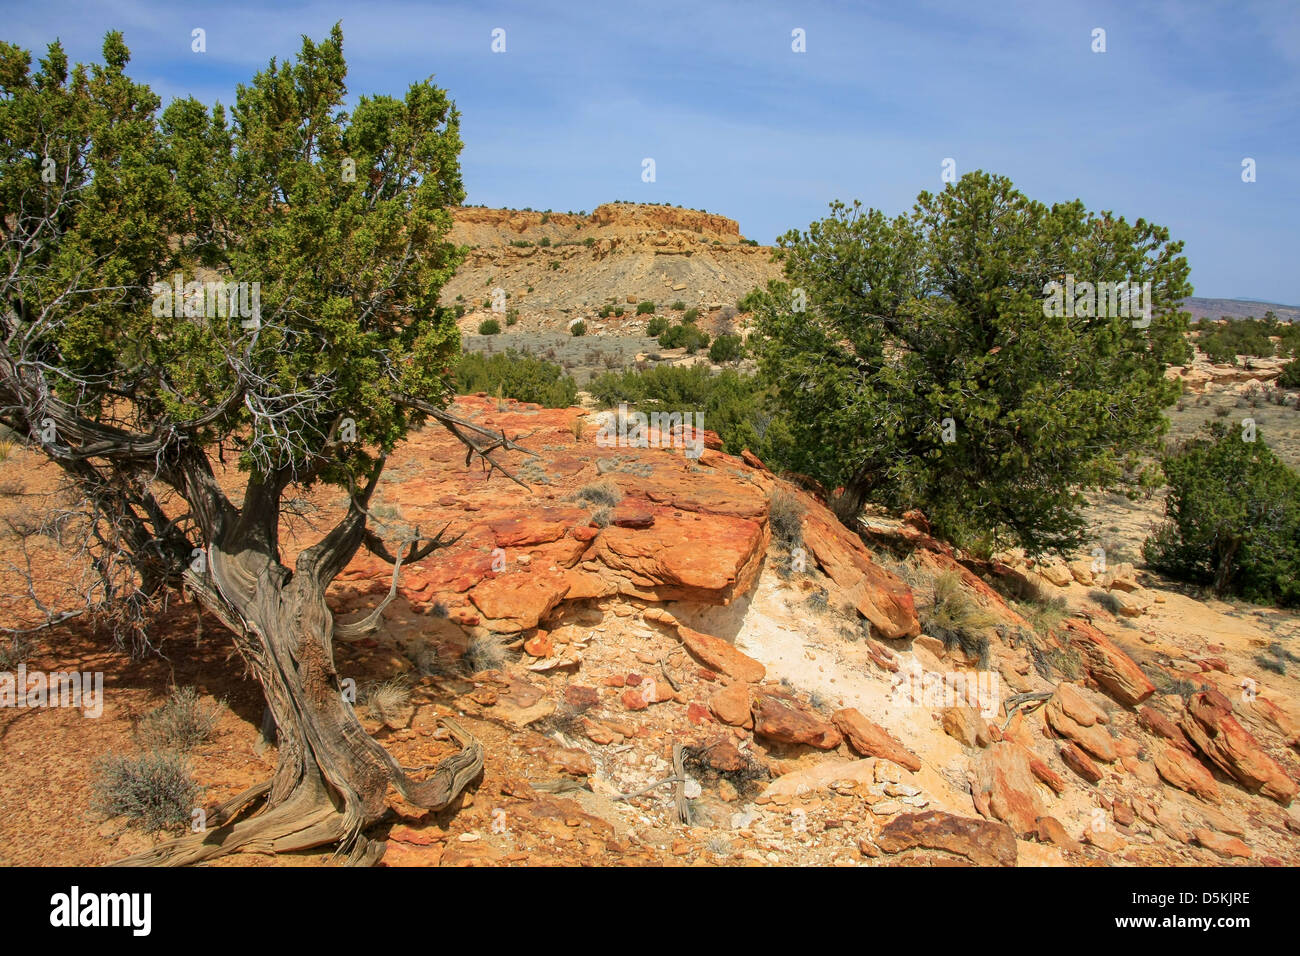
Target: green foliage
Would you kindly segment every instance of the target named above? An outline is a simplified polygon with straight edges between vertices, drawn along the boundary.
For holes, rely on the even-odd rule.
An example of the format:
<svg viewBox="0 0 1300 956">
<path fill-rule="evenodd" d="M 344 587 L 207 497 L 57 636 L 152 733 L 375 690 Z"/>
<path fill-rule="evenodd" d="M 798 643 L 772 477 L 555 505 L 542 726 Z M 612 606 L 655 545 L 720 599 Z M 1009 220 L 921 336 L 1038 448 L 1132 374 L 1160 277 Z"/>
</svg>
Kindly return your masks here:
<svg viewBox="0 0 1300 956">
<path fill-rule="evenodd" d="M 489 318 L 481 322 L 478 327 L 478 334 L 488 336 L 500 334 L 501 330 L 500 322 L 494 318 Z"/>
<path fill-rule="evenodd" d="M 425 81 L 411 85 L 403 98 L 361 95 L 347 111 L 342 29 L 337 24 L 320 44 L 305 37 L 296 59 L 277 60 L 239 87 L 230 111 L 184 97 L 159 112 L 160 98 L 124 73 L 130 56 L 119 32 L 106 34 L 102 63 L 69 71 L 62 47 L 55 42 L 34 74 L 27 51 L 0 42 L 0 210 L 18 215 L 0 255 L 3 296 L 26 346 L 49 369 L 56 394 L 78 418 L 206 446 L 238 449 L 242 469 L 353 486 L 425 416 L 394 397 L 415 397 L 440 406 L 450 397 L 447 376 L 460 344 L 452 310 L 437 307 L 438 294 L 465 254 L 448 240 L 450 212 L 464 197 L 459 168 L 459 115 L 444 91 Z M 194 282 L 199 269 L 214 279 L 260 284 L 260 326 L 253 330 L 237 317 L 175 315 L 168 283 L 176 272 Z M 336 443 L 330 439 L 342 417 L 354 418 L 360 443 Z M 45 156 L 55 163 L 55 183 L 40 180 Z M 221 400 L 242 395 L 255 381 L 257 401 Z M 129 395 L 131 421 L 117 418 Z M 29 231 L 42 241 L 27 247 Z"/>
<path fill-rule="evenodd" d="M 739 361 L 744 355 L 744 341 L 740 336 L 723 334 L 717 337 L 709 348 L 709 359 L 716 364 Z"/>
<path fill-rule="evenodd" d="M 1294 359 L 1282 367 L 1281 373 L 1276 381 L 1276 385 L 1283 388 L 1300 388 L 1300 359 Z"/>
<path fill-rule="evenodd" d="M 552 260 L 549 264 L 549 269 L 552 271 L 558 271 L 561 267 L 560 262 L 556 260 Z"/>
<path fill-rule="evenodd" d="M 513 326 L 517 324 L 519 320 L 519 310 L 516 308 L 510 308 L 506 314 L 506 323 L 507 327 Z"/>
<path fill-rule="evenodd" d="M 646 300 L 639 303 L 636 308 L 636 315 L 649 314 L 654 314 L 656 307 L 654 302 Z"/>
<path fill-rule="evenodd" d="M 689 323 L 684 323 L 668 329 L 658 337 L 660 348 L 685 348 L 688 354 L 693 354 L 700 349 L 709 346 L 709 336 L 694 325 Z"/>
<path fill-rule="evenodd" d="M 747 448 L 766 460 L 770 453 L 772 410 L 769 397 L 754 376 L 744 376 L 729 368 L 712 376 L 706 366 L 697 365 L 689 367 L 660 366 L 641 372 L 606 373 L 593 379 L 586 389 L 602 407 L 613 408 L 624 401 L 644 412 L 702 412 L 703 427 L 719 434 L 728 453 L 737 454 Z"/>
<path fill-rule="evenodd" d="M 756 311 L 764 301 L 763 290 L 755 288 L 738 300 L 736 304 L 738 311 L 746 313 L 751 313 Z"/>
<path fill-rule="evenodd" d="M 1198 321 L 1193 327 L 1196 337 L 1196 344 L 1212 362 L 1236 365 L 1238 356 L 1259 357 L 1294 354 L 1294 350 L 1300 345 L 1300 327 L 1293 323 L 1280 322 L 1270 311 L 1263 319 L 1253 318 L 1231 319 L 1221 323 L 1205 320 Z M 1280 339 L 1275 345 L 1273 338 Z"/>
<path fill-rule="evenodd" d="M 570 327 L 570 332 L 571 336 L 576 337 L 584 336 L 587 332 L 587 326 L 584 320 L 579 320 Z"/>
<path fill-rule="evenodd" d="M 1018 543 L 1032 552 L 1074 548 L 1084 540 L 1083 488 L 1113 485 L 1133 449 L 1151 447 L 1167 425 L 1160 409 L 1176 400 L 1179 386 L 1163 376 L 1169 358 L 1182 350 L 1186 317 L 1176 305 L 1190 291 L 1181 247 L 1160 226 L 1087 213 L 1080 201 L 1049 207 L 1026 198 L 1003 177 L 969 173 L 937 196 L 922 192 L 912 213 L 891 219 L 881 212 L 834 202 L 829 217 L 777 241 L 787 278 L 741 300 L 738 307 L 755 310 L 759 335 L 751 339 L 763 376 L 776 390 L 788 441 L 786 466 L 844 490 L 835 505 L 846 516 L 866 502 L 925 510 L 939 534 L 962 546 L 983 551 Z M 1153 281 L 1152 324 L 1140 330 L 1127 318 L 1047 317 L 1044 286 L 1068 273 L 1094 281 Z M 803 312 L 795 289 L 807 296 Z"/>
<path fill-rule="evenodd" d="M 677 300 L 672 304 L 671 309 L 674 311 L 682 312 L 686 310 L 686 306 L 683 300 Z"/>
<path fill-rule="evenodd" d="M 645 331 L 645 335 L 653 337 L 658 337 L 668 330 L 669 326 L 669 320 L 664 317 L 655 317 L 648 322 Z"/>
<path fill-rule="evenodd" d="M 551 241 L 549 237 L 543 237 L 538 241 L 537 245 L 544 248 L 551 246 Z"/>
<path fill-rule="evenodd" d="M 598 310 L 599 317 L 606 318 L 612 314 L 614 306 L 607 303 Z"/>
<path fill-rule="evenodd" d="M 691 308 L 684 313 L 681 320 L 684 323 L 693 323 L 697 322 L 701 311 L 697 308 Z"/>
<path fill-rule="evenodd" d="M 1144 542 L 1143 555 L 1151 566 L 1179 578 L 1211 586 L 1218 595 L 1234 594 L 1248 600 L 1289 605 L 1300 604 L 1300 476 L 1278 459 L 1257 433 L 1253 442 L 1244 441 L 1239 430 L 1219 421 L 1205 424 L 1204 432 L 1164 458 L 1162 464 L 1170 489 L 1166 504 L 1166 521 Z"/>
<path fill-rule="evenodd" d="M 465 353 L 456 366 L 454 377 L 456 391 L 461 394 L 481 393 L 498 394 L 523 402 L 535 403 L 550 408 L 566 408 L 573 405 L 578 397 L 576 384 L 559 365 L 510 351 L 485 357 L 479 353 Z"/>
</svg>

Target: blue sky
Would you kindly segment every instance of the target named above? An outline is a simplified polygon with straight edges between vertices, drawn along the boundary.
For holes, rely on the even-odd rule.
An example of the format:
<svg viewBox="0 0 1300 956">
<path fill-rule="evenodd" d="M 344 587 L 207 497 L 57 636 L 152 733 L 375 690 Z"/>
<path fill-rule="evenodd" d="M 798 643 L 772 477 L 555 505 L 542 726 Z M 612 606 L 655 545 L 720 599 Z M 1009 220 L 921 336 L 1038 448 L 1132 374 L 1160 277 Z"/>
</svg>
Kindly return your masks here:
<svg viewBox="0 0 1300 956">
<path fill-rule="evenodd" d="M 1300 3 L 1285 2 L 1048 2 L 788 3 L 655 0 L 648 2 L 304 2 L 0 1 L 0 38 L 37 51 L 58 36 L 76 61 L 97 58 L 104 31 L 121 28 L 133 53 L 131 73 L 167 99 L 182 95 L 231 103 L 235 87 L 271 58 L 296 53 L 301 33 L 320 39 L 335 20 L 343 21 L 351 93 L 403 93 L 409 83 L 433 74 L 461 108 L 467 203 L 577 211 L 619 198 L 707 208 L 739 220 L 743 234 L 763 242 L 824 215 L 831 199 L 854 199 L 893 213 L 908 209 L 919 191 L 941 189 L 941 162 L 951 156 L 959 173 L 979 168 L 1007 175 L 1028 195 L 1048 202 L 1081 198 L 1089 208 L 1160 222 L 1186 243 L 1196 295 L 1300 303 Z M 207 52 L 190 51 L 194 27 L 206 30 Z M 506 30 L 506 53 L 491 52 L 492 29 Z M 1092 53 L 1092 30 L 1106 29 L 1106 53 Z M 1240 180 L 1245 156 L 1257 163 L 1257 182 Z M 656 159 L 656 182 L 640 179 L 644 157 Z M 790 49 L 795 27 L 806 31 L 806 53 Z"/>
</svg>

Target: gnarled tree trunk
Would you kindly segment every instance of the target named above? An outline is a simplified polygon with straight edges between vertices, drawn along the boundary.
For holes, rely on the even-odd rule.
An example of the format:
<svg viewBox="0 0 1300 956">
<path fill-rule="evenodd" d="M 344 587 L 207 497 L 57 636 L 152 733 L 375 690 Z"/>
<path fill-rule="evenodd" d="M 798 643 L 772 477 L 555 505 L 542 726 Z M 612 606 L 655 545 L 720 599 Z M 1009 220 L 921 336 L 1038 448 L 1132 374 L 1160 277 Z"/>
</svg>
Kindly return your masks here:
<svg viewBox="0 0 1300 956">
<path fill-rule="evenodd" d="M 364 503 L 355 499 L 347 516 L 322 541 L 301 553 L 292 572 L 277 560 L 278 486 L 251 484 L 237 520 L 219 522 L 218 540 L 207 549 L 213 588 L 196 581 L 196 595 L 232 629 L 236 646 L 261 686 L 277 727 L 278 767 L 268 784 L 250 791 L 248 800 L 265 795 L 265 805 L 256 816 L 231 824 L 217 819 L 215 828 L 158 846 L 120 862 L 138 865 L 176 865 L 194 863 L 239 850 L 283 852 L 337 844 L 353 863 L 374 863 L 383 852 L 364 838 L 363 830 L 381 818 L 390 784 L 410 803 L 431 809 L 443 809 L 482 772 L 483 750 L 476 740 L 451 721 L 446 722 L 463 749 L 440 763 L 428 780 L 412 781 L 387 751 L 364 730 L 345 695 L 333 656 L 334 620 L 324 597 L 329 584 L 358 550 L 365 536 Z M 229 817 L 241 808 L 236 804 L 224 816 Z"/>
</svg>

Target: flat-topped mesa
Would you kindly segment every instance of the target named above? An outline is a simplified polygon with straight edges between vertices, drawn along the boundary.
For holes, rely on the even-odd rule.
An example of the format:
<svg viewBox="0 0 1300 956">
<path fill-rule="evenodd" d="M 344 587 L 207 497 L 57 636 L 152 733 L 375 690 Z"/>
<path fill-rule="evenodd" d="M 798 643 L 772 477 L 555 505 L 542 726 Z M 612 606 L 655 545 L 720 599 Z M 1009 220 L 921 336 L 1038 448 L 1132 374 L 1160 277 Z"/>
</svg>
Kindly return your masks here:
<svg viewBox="0 0 1300 956">
<path fill-rule="evenodd" d="M 451 241 L 480 247 L 505 246 L 523 241 L 537 242 L 545 238 L 552 243 L 580 242 L 588 238 L 638 238 L 648 233 L 671 232 L 689 233 L 707 240 L 716 239 L 725 243 L 739 243 L 741 236 L 737 220 L 697 210 L 645 204 L 609 203 L 600 206 L 589 216 L 565 213 L 462 207 L 454 209 Z"/>
<path fill-rule="evenodd" d="M 600 205 L 591 216 L 592 223 L 606 233 L 623 231 L 634 232 L 650 230 L 690 231 L 704 236 L 739 241 L 740 235 L 738 221 L 726 217 L 697 210 L 643 204 L 614 203 Z"/>
</svg>

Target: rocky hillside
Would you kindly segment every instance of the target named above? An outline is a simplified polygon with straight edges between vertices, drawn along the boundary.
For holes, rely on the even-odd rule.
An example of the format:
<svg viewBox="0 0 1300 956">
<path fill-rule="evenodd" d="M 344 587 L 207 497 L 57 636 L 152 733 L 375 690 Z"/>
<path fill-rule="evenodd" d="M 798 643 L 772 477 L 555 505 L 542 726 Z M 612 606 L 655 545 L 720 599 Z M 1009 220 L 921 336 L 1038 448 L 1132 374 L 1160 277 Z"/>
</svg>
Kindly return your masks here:
<svg viewBox="0 0 1300 956">
<path fill-rule="evenodd" d="M 616 203 L 599 206 L 590 216 L 465 207 L 455 210 L 451 240 L 472 247 L 467 261 L 443 290 L 442 304 L 465 306 L 462 328 L 469 332 L 490 315 L 492 289 L 504 289 L 508 307 L 519 311 L 521 331 L 553 330 L 579 317 L 587 320 L 592 331 L 633 332 L 645 325 L 645 316 L 636 317 L 634 304 L 650 300 L 661 306 L 680 300 L 688 307 L 716 312 L 780 273 L 767 248 L 746 243 L 735 220 L 707 213 L 664 206 Z M 598 318 L 598 311 L 605 303 L 627 307 L 624 317 Z"/>
<path fill-rule="evenodd" d="M 424 430 L 395 454 L 372 510 L 386 539 L 446 525 L 456 544 L 402 571 L 379 638 L 337 646 L 337 668 L 362 689 L 358 714 L 404 767 L 430 766 L 455 749 L 439 719 L 453 714 L 486 745 L 485 776 L 460 807 L 427 815 L 392 796 L 387 865 L 558 863 L 944 864 L 1049 865 L 1300 864 L 1300 816 L 1292 803 L 1300 770 L 1296 675 L 1260 665 L 1262 650 L 1295 646 L 1296 615 L 1201 601 L 1122 562 L 1100 566 L 1090 554 L 1037 565 L 1011 553 L 985 565 L 963 560 L 929 534 L 923 515 L 865 519 L 856 535 L 839 525 L 818 499 L 770 474 L 757 458 L 723 455 L 710 435 L 699 458 L 687 458 L 667 434 L 647 448 L 601 446 L 595 416 L 469 395 L 458 411 L 521 440 L 539 457 L 507 456 L 527 490 L 464 464 L 463 449 L 441 429 Z M 109 862 L 151 839 L 88 810 L 87 770 L 96 754 L 128 746 L 135 721 L 164 698 L 169 680 L 200 684 L 206 701 L 228 700 L 216 737 L 193 755 L 194 772 L 215 805 L 264 777 L 275 756 L 259 741 L 257 690 L 226 657 L 226 641 L 178 607 L 159 628 L 166 665 L 152 668 L 103 651 L 72 623 L 39 644 L 28 668 L 94 667 L 114 676 L 99 720 L 61 711 L 1 712 L 0 797 L 5 862 Z M 330 598 L 342 620 L 364 613 L 389 591 L 392 568 L 363 554 L 337 580 Z M 284 532 L 288 552 L 340 514 L 341 502 L 319 497 L 298 502 Z M 3 464 L 5 479 L 26 482 L 26 498 L 5 508 L 30 508 L 41 472 L 29 450 Z M 410 694 L 379 708 L 367 690 L 396 679 Z M 26 799 L 51 779 L 61 780 L 58 801 Z"/>
<path fill-rule="evenodd" d="M 1190 313 L 1193 319 L 1248 318 L 1262 318 L 1267 311 L 1273 311 L 1279 320 L 1291 322 L 1300 321 L 1300 307 L 1246 299 L 1226 299 L 1190 297 L 1181 301 L 1182 308 Z"/>
</svg>

